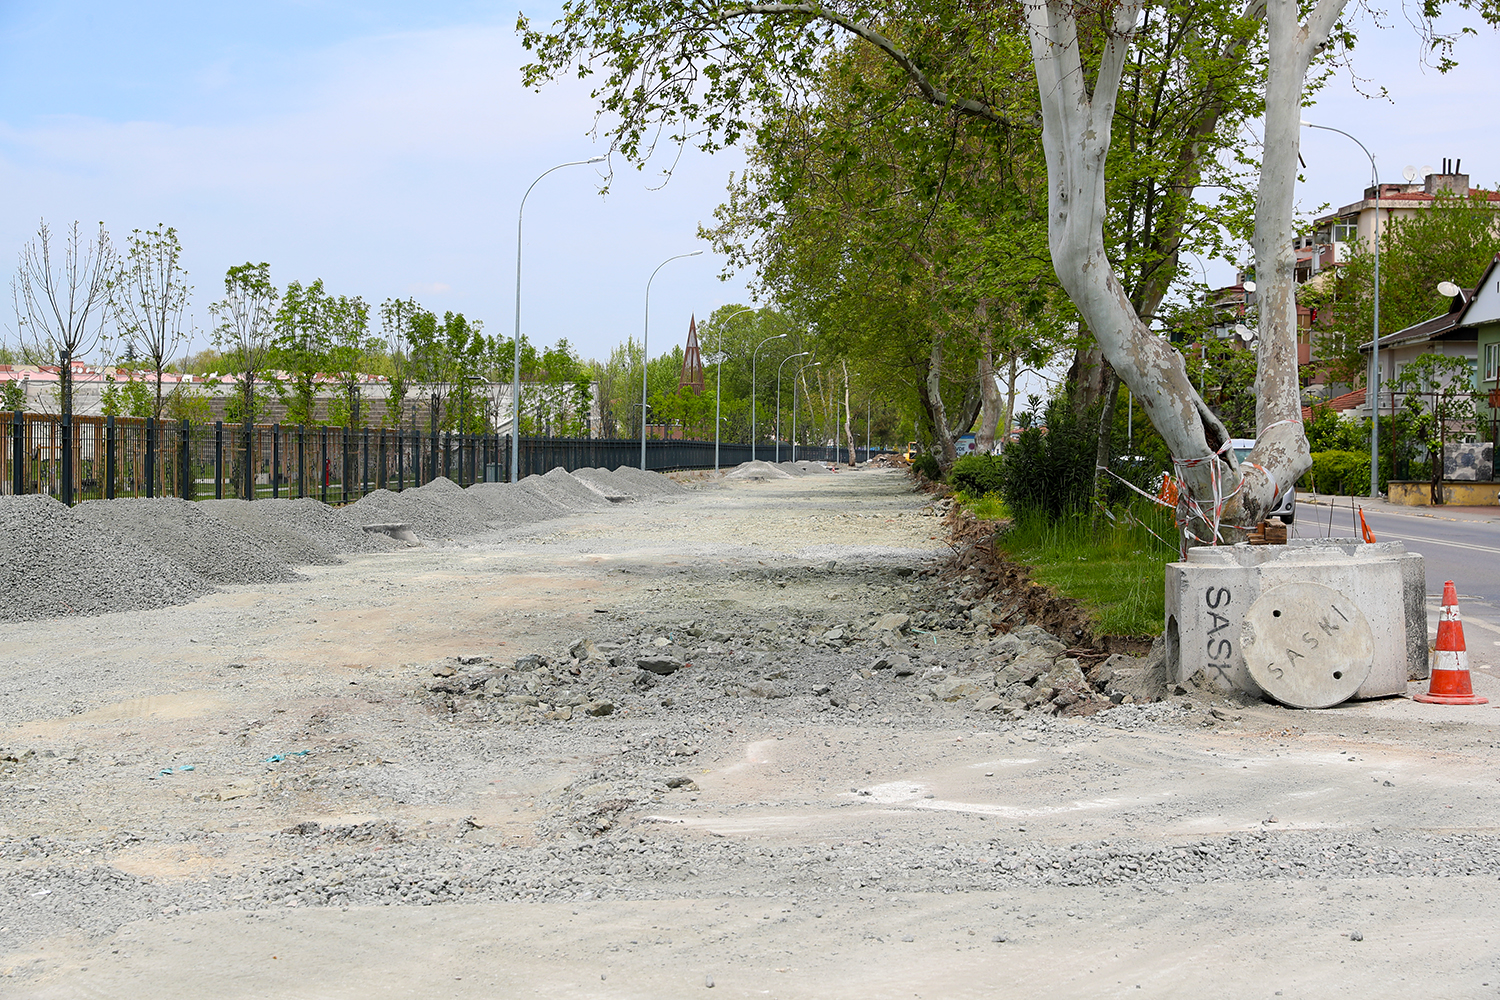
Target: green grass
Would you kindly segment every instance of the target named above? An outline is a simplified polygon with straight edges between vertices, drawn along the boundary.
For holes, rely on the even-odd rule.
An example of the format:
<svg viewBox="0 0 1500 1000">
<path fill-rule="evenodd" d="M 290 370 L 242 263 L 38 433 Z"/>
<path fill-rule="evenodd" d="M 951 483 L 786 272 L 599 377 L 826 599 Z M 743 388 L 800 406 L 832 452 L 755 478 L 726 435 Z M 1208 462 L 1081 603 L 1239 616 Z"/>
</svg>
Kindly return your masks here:
<svg viewBox="0 0 1500 1000">
<path fill-rule="evenodd" d="M 1053 522 L 1038 516 L 1018 518 L 996 538 L 996 550 L 1015 562 L 1032 567 L 1033 579 L 1083 603 L 1093 618 L 1097 635 L 1147 636 L 1161 632 L 1164 618 L 1164 566 L 1178 558 L 1172 512 L 1143 501 L 1113 511 L 1114 521 L 1100 516 L 1098 525 L 1085 516 Z M 990 520 L 1001 505 L 993 499 L 965 504 L 979 517 Z"/>
</svg>

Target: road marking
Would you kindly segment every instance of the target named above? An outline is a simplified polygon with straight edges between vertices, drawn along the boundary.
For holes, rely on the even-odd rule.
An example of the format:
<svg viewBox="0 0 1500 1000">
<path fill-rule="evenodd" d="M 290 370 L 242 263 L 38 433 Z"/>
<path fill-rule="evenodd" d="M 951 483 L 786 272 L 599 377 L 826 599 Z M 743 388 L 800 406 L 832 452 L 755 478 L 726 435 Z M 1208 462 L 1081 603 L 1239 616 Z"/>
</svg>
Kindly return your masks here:
<svg viewBox="0 0 1500 1000">
<path fill-rule="evenodd" d="M 1381 532 L 1384 536 L 1405 541 L 1411 541 L 1430 544 L 1435 544 L 1465 549 L 1473 551 L 1487 552 L 1500 554 L 1500 548 L 1476 545 L 1468 542 L 1460 542 L 1436 539 L 1419 536 L 1408 535 L 1392 532 Z"/>
<path fill-rule="evenodd" d="M 1500 633 L 1500 626 L 1495 625 L 1481 619 L 1467 616 L 1463 619 L 1463 624 L 1476 626 L 1496 633 Z"/>
</svg>

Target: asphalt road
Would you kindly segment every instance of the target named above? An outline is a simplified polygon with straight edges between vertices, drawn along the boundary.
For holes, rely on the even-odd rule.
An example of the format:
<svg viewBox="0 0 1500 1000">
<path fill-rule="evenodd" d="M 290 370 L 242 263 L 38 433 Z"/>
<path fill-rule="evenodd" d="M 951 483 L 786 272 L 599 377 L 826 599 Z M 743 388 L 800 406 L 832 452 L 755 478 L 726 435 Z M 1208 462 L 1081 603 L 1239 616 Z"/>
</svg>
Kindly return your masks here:
<svg viewBox="0 0 1500 1000">
<path fill-rule="evenodd" d="M 1387 503 L 1365 505 L 1365 519 L 1379 540 L 1397 540 L 1425 557 L 1430 631 L 1435 633 L 1436 614 L 1445 580 L 1454 580 L 1466 629 L 1465 635 L 1474 667 L 1493 659 L 1495 669 L 1500 671 L 1500 510 L 1493 515 L 1468 509 L 1436 512 L 1394 510 Z M 1300 502 L 1296 529 L 1299 537 L 1320 537 L 1329 533 L 1330 507 Z M 1354 530 L 1346 497 L 1332 512 L 1332 535 L 1349 536 Z"/>
</svg>

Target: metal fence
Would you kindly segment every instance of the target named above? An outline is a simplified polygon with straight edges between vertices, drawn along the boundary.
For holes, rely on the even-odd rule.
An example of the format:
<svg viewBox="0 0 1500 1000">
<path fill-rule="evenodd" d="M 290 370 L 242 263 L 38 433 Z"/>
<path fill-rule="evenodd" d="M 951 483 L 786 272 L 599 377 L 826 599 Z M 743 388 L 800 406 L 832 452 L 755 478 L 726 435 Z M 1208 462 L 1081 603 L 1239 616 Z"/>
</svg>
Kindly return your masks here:
<svg viewBox="0 0 1500 1000">
<path fill-rule="evenodd" d="M 511 441 L 509 435 L 288 425 L 246 425 L 115 417 L 61 417 L 16 411 L 8 420 L 7 446 L 0 450 L 0 493 L 46 493 L 68 504 L 97 498 L 173 496 L 188 499 L 229 498 L 314 497 L 331 504 L 347 503 L 380 488 L 398 491 L 445 477 L 460 485 L 508 479 Z M 640 467 L 640 440 L 521 436 L 518 463 L 521 477 L 555 469 Z M 661 472 L 715 467 L 714 441 L 647 440 L 645 468 Z M 730 467 L 751 459 L 750 444 L 719 443 L 718 464 Z M 797 447 L 798 460 L 836 461 L 847 455 L 832 447 Z M 774 460 L 775 442 L 755 448 L 757 458 Z M 781 457 L 791 458 L 790 444 L 781 444 Z M 867 460 L 871 451 L 857 448 L 858 461 Z"/>
</svg>

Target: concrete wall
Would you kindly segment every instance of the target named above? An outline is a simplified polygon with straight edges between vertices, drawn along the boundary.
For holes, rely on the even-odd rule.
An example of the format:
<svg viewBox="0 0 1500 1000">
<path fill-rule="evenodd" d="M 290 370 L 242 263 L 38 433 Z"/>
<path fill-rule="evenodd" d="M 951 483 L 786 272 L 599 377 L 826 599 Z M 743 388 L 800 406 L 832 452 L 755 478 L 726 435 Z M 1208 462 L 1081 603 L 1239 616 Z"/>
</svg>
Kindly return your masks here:
<svg viewBox="0 0 1500 1000">
<path fill-rule="evenodd" d="M 1445 503 L 1460 506 L 1500 506 L 1500 483 L 1491 482 L 1455 481 L 1444 479 L 1443 486 Z M 1411 506 L 1431 506 L 1431 485 L 1429 480 L 1416 481 L 1389 481 L 1388 486 L 1388 496 L 1392 503 Z"/>
</svg>

